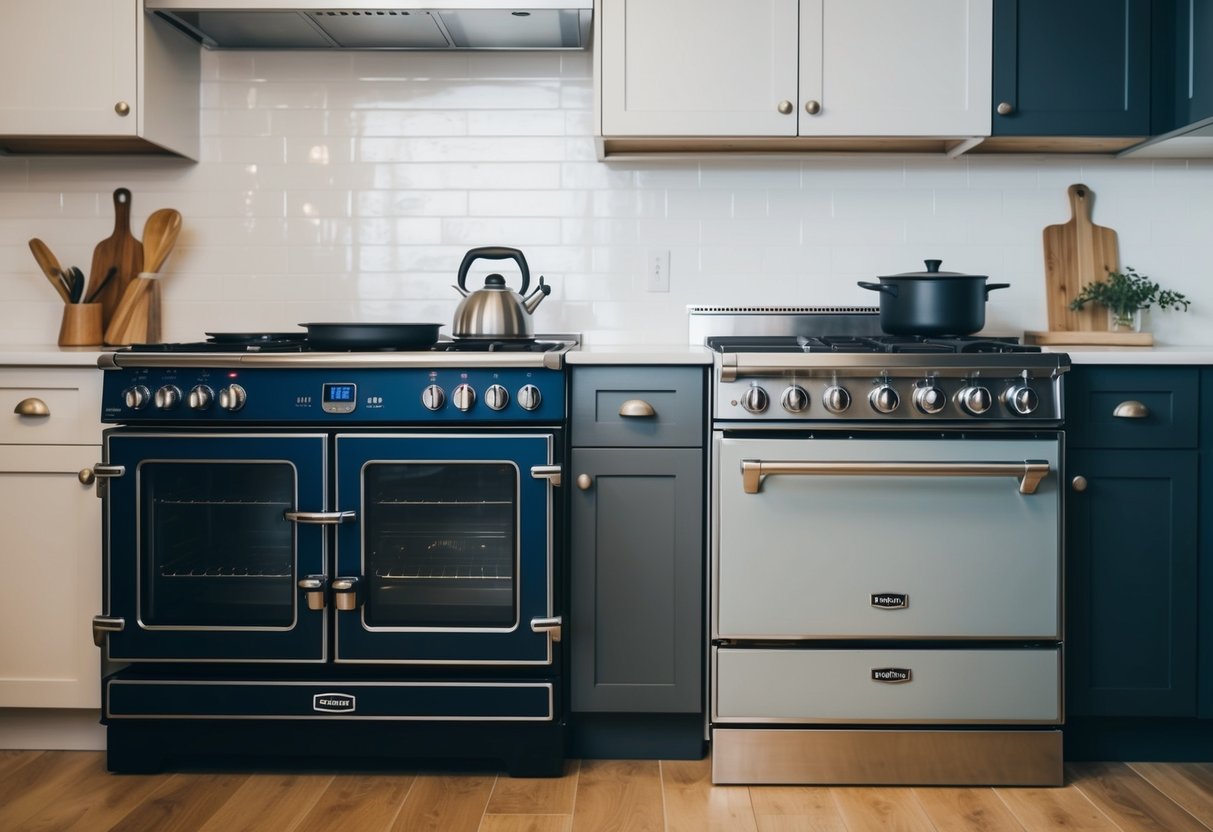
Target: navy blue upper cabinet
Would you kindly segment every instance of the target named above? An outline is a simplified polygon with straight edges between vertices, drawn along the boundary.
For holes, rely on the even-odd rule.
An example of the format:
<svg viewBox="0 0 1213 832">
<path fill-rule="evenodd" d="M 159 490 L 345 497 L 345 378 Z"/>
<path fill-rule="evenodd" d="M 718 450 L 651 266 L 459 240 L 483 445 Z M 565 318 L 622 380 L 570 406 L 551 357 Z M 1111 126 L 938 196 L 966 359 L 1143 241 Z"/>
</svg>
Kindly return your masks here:
<svg viewBox="0 0 1213 832">
<path fill-rule="evenodd" d="M 1164 0 L 1171 6 L 1156 10 L 1156 21 L 1167 12 L 1174 13 L 1172 46 L 1162 58 L 1173 57 L 1171 81 L 1174 107 L 1170 123 L 1155 123 L 1156 133 L 1178 128 L 1213 116 L 1213 0 Z M 1172 33 L 1164 30 L 1163 37 Z"/>
<path fill-rule="evenodd" d="M 1150 0 L 994 0 L 992 136 L 1143 137 L 1150 135 L 1150 67 L 1151 13 Z"/>
</svg>

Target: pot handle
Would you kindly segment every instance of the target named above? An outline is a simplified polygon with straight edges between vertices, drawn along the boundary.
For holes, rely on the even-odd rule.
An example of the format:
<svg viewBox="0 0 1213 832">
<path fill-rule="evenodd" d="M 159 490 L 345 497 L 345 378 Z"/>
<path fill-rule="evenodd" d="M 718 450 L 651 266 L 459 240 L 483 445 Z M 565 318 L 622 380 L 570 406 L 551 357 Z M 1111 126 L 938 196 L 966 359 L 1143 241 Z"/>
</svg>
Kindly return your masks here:
<svg viewBox="0 0 1213 832">
<path fill-rule="evenodd" d="M 465 255 L 459 269 L 458 276 L 458 288 L 466 292 L 466 278 L 469 268 L 476 259 L 490 259 L 495 260 L 512 259 L 518 264 L 522 278 L 522 282 L 519 294 L 525 295 L 530 283 L 529 268 L 521 251 L 514 248 L 498 246 L 472 248 Z"/>
<path fill-rule="evenodd" d="M 879 284 L 866 281 L 857 281 L 857 285 L 863 288 L 887 294 L 895 298 L 898 296 L 896 285 L 886 284 Z"/>
<path fill-rule="evenodd" d="M 989 292 L 998 289 L 1009 288 L 1011 284 L 1005 283 L 996 283 L 994 284 L 988 284 L 985 286 L 987 297 Z"/>
</svg>

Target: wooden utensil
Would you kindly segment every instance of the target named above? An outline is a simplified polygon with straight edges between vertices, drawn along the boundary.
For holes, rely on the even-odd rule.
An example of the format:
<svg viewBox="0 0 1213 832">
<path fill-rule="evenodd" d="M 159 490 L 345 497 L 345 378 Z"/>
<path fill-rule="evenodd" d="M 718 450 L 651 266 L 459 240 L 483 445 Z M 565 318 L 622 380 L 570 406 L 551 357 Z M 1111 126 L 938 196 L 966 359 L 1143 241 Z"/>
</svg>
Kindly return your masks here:
<svg viewBox="0 0 1213 832">
<path fill-rule="evenodd" d="M 70 303 L 70 296 L 60 277 L 62 271 L 59 262 L 43 241 L 38 238 L 31 238 L 28 243 L 33 255 L 44 275 L 65 303 Z"/>
<path fill-rule="evenodd" d="M 145 225 L 144 235 L 145 255 L 152 243 L 148 242 L 156 232 L 163 238 L 169 233 L 171 224 L 171 241 L 162 240 L 160 244 L 165 247 L 163 257 L 166 258 L 173 247 L 181 225 L 181 214 L 173 209 L 161 209 L 150 217 Z M 162 284 L 154 281 L 147 292 L 147 319 L 146 330 L 148 343 L 159 343 L 162 339 Z M 145 265 L 145 270 L 158 272 L 163 262 L 155 268 L 150 268 Z M 157 231 L 153 224 L 155 218 L 158 225 L 164 226 L 163 230 Z M 157 214 L 164 214 L 161 218 L 157 219 Z M 152 256 L 148 255 L 146 259 L 150 260 Z"/>
<path fill-rule="evenodd" d="M 156 274 L 167 258 L 174 245 L 180 230 L 182 216 L 174 209 L 159 209 L 150 216 L 145 224 L 144 239 L 145 269 L 130 282 L 121 297 L 105 330 L 104 340 L 107 345 L 127 345 L 133 343 L 148 343 L 154 340 L 149 330 L 151 314 L 150 303 L 159 301 L 158 297 L 148 297 L 158 279 Z M 159 339 L 159 333 L 155 333 L 155 339 Z"/>
<path fill-rule="evenodd" d="M 1106 279 L 1108 273 L 1119 269 L 1117 234 L 1114 230 L 1093 224 L 1091 219 L 1094 194 L 1084 184 L 1073 184 L 1068 189 L 1072 217 L 1067 223 L 1047 226 L 1043 233 L 1049 331 L 1102 331 L 1107 329 L 1105 311 L 1096 304 L 1087 304 L 1082 310 L 1070 310 L 1069 303 L 1090 283 Z"/>
<path fill-rule="evenodd" d="M 97 295 L 96 302 L 102 303 L 104 323 L 108 325 L 127 286 L 143 269 L 144 256 L 143 245 L 130 234 L 131 193 L 127 188 L 119 188 L 114 191 L 115 225 L 111 236 L 97 244 L 94 250 L 86 295 Z M 112 266 L 118 269 L 105 288 L 100 288 L 100 284 Z"/>
</svg>

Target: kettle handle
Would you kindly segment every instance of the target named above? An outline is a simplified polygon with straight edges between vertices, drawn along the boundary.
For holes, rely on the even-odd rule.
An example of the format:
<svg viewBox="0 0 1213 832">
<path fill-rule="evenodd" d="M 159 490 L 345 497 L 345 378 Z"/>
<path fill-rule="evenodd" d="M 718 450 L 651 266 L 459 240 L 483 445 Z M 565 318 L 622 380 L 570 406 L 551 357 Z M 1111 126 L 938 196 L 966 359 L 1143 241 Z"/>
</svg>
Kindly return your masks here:
<svg viewBox="0 0 1213 832">
<path fill-rule="evenodd" d="M 490 259 L 494 260 L 511 259 L 515 260 L 520 269 L 522 282 L 519 294 L 526 294 L 530 280 L 528 265 L 521 251 L 514 248 L 498 246 L 472 248 L 465 255 L 459 269 L 458 276 L 458 288 L 466 292 L 466 277 L 472 263 L 478 259 Z"/>
</svg>

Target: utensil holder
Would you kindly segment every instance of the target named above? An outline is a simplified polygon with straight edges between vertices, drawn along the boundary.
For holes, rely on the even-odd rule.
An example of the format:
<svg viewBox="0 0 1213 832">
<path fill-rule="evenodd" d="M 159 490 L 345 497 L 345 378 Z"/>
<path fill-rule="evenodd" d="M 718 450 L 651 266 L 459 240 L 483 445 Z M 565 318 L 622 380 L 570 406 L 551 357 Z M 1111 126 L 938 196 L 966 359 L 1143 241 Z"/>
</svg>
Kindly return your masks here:
<svg viewBox="0 0 1213 832">
<path fill-rule="evenodd" d="M 98 346 L 102 344 L 103 329 L 102 322 L 102 303 L 69 303 L 64 305 L 61 325 L 57 342 L 59 346 Z"/>
</svg>

